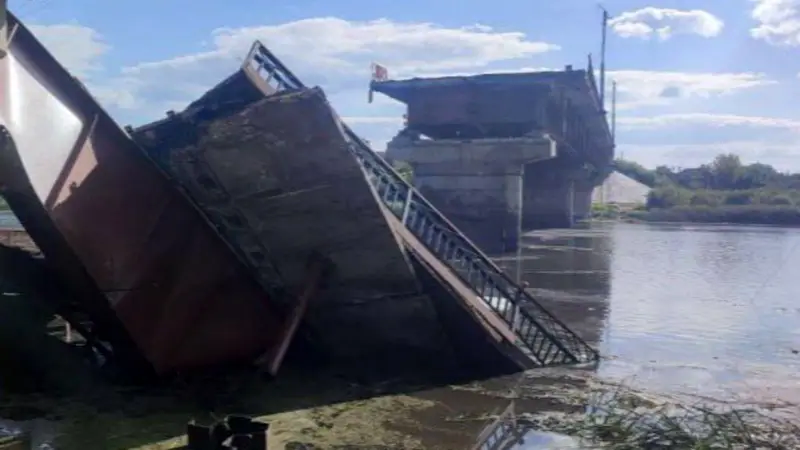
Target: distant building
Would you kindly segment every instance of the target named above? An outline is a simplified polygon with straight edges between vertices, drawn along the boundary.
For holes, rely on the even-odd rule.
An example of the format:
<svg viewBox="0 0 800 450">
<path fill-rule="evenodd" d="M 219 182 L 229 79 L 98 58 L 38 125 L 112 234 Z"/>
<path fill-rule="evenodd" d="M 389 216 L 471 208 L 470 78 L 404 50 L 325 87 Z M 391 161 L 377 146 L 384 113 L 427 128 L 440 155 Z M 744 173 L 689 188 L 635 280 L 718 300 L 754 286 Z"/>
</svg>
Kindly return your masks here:
<svg viewBox="0 0 800 450">
<path fill-rule="evenodd" d="M 611 173 L 603 183 L 594 189 L 592 196 L 592 203 L 601 203 L 633 206 L 646 204 L 648 195 L 651 190 L 651 188 L 621 173 L 615 171 Z"/>
</svg>

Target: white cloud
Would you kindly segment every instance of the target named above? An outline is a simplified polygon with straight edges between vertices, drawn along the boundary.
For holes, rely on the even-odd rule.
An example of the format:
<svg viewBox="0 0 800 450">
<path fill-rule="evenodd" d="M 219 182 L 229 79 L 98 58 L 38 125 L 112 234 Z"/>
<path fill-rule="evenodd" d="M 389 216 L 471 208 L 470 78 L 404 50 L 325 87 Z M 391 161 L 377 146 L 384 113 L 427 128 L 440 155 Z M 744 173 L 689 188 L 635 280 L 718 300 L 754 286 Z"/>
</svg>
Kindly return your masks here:
<svg viewBox="0 0 800 450">
<path fill-rule="evenodd" d="M 131 119 L 141 121 L 159 116 L 169 109 L 180 109 L 237 68 L 254 40 L 262 41 L 308 84 L 324 86 L 329 97 L 345 91 L 365 92 L 369 77 L 370 62 L 379 62 L 388 67 L 393 77 L 462 71 L 477 72 L 491 64 L 501 62 L 527 62 L 538 54 L 558 50 L 558 46 L 550 43 L 530 40 L 521 32 L 499 31 L 483 25 L 450 28 L 428 23 L 395 22 L 387 19 L 358 22 L 329 17 L 299 20 L 282 24 L 240 28 L 220 28 L 213 31 L 205 47 L 210 49 L 163 60 L 146 62 L 127 67 L 100 83 L 85 79 L 88 74 L 100 68 L 99 60 L 108 49 L 97 32 L 85 27 L 70 25 L 40 26 L 32 27 L 36 34 L 64 65 L 81 78 L 104 105 L 128 111 Z"/>
<path fill-rule="evenodd" d="M 622 110 L 645 106 L 670 104 L 680 99 L 691 98 L 708 98 L 714 96 L 725 95 L 752 88 L 775 84 L 776 82 L 767 78 L 765 74 L 748 72 L 738 73 L 700 73 L 638 70 L 621 70 L 608 72 L 608 78 L 618 82 L 618 108 Z"/>
<path fill-rule="evenodd" d="M 56 57 L 85 82 L 90 90 L 105 105 L 126 113 L 139 123 L 161 116 L 167 109 L 179 109 L 237 68 L 253 40 L 259 39 L 272 49 L 309 85 L 321 84 L 346 121 L 381 150 L 402 124 L 402 106 L 376 96 L 376 104 L 367 106 L 365 94 L 370 61 L 376 61 L 388 66 L 392 77 L 444 75 L 547 70 L 530 62 L 536 55 L 557 49 L 555 45 L 527 40 L 521 33 L 495 31 L 487 27 L 446 28 L 431 24 L 398 23 L 387 20 L 352 22 L 331 18 L 320 18 L 267 26 L 214 31 L 207 50 L 165 60 L 138 64 L 112 74 L 101 63 L 110 47 L 97 32 L 79 25 L 35 26 L 31 28 Z M 623 70 L 609 72 L 609 79 L 618 80 L 621 109 L 629 111 L 639 106 L 670 104 L 682 98 L 704 98 L 732 93 L 775 83 L 759 73 L 699 73 Z M 770 127 L 768 118 L 741 118 L 737 116 L 691 114 L 661 116 L 645 119 L 620 117 L 620 125 L 631 127 L 665 127 L 675 124 L 761 123 Z M 661 147 L 657 154 L 672 155 L 694 151 L 694 147 Z M 710 146 L 697 146 L 704 162 L 715 153 Z M 789 151 L 790 146 L 773 145 L 769 149 Z"/>
<path fill-rule="evenodd" d="M 86 77 L 101 69 L 99 59 L 111 49 L 98 32 L 93 29 L 76 24 L 59 24 L 55 25 L 33 25 L 29 28 L 51 53 L 77 77 Z"/>
<path fill-rule="evenodd" d="M 672 167 L 695 167 L 709 162 L 717 155 L 723 153 L 734 153 L 740 156 L 743 162 L 748 163 L 760 162 L 772 165 L 779 170 L 800 172 L 800 140 L 793 142 L 774 142 L 759 140 L 743 140 L 739 141 L 723 141 L 706 144 L 648 145 L 639 145 L 619 144 L 616 153 L 651 168 L 661 165 L 666 165 Z"/>
<path fill-rule="evenodd" d="M 128 77 L 116 77 L 112 79 L 102 76 L 107 75 L 101 62 L 103 58 L 112 48 L 96 30 L 77 24 L 34 25 L 29 26 L 30 30 L 52 55 L 74 76 L 80 79 L 94 96 L 104 105 L 125 108 L 142 107 L 143 103 L 135 97 L 135 90 L 139 83 L 136 79 Z"/>
<path fill-rule="evenodd" d="M 751 35 L 755 38 L 776 45 L 800 46 L 800 0 L 752 0 L 755 4 L 751 14 L 758 24 L 751 29 Z"/>
<path fill-rule="evenodd" d="M 670 114 L 642 117 L 621 117 L 616 121 L 620 127 L 641 129 L 646 128 L 661 128 L 669 126 L 692 125 L 701 125 L 719 127 L 735 126 L 737 127 L 746 126 L 766 128 L 777 128 L 800 132 L 800 120 L 770 117 L 750 116 L 727 114 L 693 113 L 685 113 L 681 114 Z"/>
<path fill-rule="evenodd" d="M 717 36 L 721 33 L 724 26 L 723 21 L 711 13 L 701 10 L 682 10 L 665 8 L 647 7 L 641 9 L 625 12 L 610 20 L 609 25 L 616 34 L 624 38 L 639 38 L 648 39 L 655 35 L 661 39 L 665 40 L 676 34 L 693 34 L 708 38 Z"/>
<path fill-rule="evenodd" d="M 726 114 L 698 113 L 677 113 L 642 117 L 618 117 L 619 141 L 616 153 L 650 167 L 664 165 L 682 167 L 694 167 L 708 162 L 721 153 L 736 153 L 747 163 L 760 162 L 772 165 L 780 170 L 800 172 L 800 120 L 787 118 Z"/>
<path fill-rule="evenodd" d="M 216 67 L 229 71 L 236 67 L 255 39 L 261 40 L 295 71 L 302 75 L 311 73 L 310 82 L 323 84 L 330 90 L 349 84 L 358 83 L 363 87 L 367 83 L 370 62 L 378 62 L 387 67 L 394 78 L 415 73 L 443 71 L 478 70 L 494 62 L 526 60 L 538 54 L 559 49 L 555 44 L 527 40 L 523 33 L 496 31 L 486 26 L 448 28 L 428 23 L 402 23 L 384 19 L 362 22 L 352 22 L 337 18 L 327 17 L 300 20 L 283 24 L 241 28 L 223 28 L 212 31 L 211 50 L 160 61 L 144 63 L 125 69 L 125 75 L 138 77 L 146 83 L 157 84 L 173 76 L 181 75 L 179 79 L 200 85 L 207 85 L 209 79 L 217 80 L 221 74 L 209 69 Z"/>
</svg>

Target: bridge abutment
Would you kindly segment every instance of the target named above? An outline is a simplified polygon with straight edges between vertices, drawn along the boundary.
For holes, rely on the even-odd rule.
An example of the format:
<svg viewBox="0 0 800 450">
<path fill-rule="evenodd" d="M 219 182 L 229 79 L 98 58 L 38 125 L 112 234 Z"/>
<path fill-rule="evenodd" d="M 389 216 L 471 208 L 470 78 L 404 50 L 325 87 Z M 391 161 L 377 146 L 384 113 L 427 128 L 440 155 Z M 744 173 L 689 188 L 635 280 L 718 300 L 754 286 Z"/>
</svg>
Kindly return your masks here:
<svg viewBox="0 0 800 450">
<path fill-rule="evenodd" d="M 577 221 L 586 218 L 589 212 L 591 193 L 594 187 L 575 162 L 562 159 L 554 159 L 526 165 L 525 169 L 523 203 L 523 210 L 522 227 L 523 231 L 546 228 L 569 228 Z"/>
</svg>

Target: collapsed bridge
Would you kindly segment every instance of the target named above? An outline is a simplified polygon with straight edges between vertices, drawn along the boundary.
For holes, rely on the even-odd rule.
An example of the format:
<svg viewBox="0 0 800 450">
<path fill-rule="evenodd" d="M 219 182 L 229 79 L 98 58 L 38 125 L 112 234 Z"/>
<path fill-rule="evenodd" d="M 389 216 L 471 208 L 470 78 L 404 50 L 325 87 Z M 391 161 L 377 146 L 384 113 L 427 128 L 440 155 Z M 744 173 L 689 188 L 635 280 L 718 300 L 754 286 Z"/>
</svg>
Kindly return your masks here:
<svg viewBox="0 0 800 450">
<path fill-rule="evenodd" d="M 594 76 L 594 69 L 590 58 L 588 68 L 579 70 L 567 65 L 566 70 L 520 73 L 504 73 L 391 80 L 384 69 L 370 83 L 370 93 L 378 92 L 407 105 L 406 124 L 388 145 L 386 157 L 409 163 L 413 169 L 415 186 L 437 207 L 486 252 L 500 253 L 515 251 L 522 232 L 539 228 L 570 228 L 575 221 L 588 217 L 592 192 L 610 173 L 614 149 L 613 138 Z"/>
<path fill-rule="evenodd" d="M 306 88 L 263 44 L 255 43 L 240 69 L 187 108 L 160 121 L 135 129 L 122 130 L 85 90 L 13 15 L 9 15 L 9 54 L 0 60 L 2 139 L 0 143 L 0 184 L 3 196 L 41 250 L 65 292 L 57 310 L 109 360 L 135 373 L 156 375 L 230 361 L 251 359 L 275 375 L 292 342 L 300 339 L 339 363 L 387 358 L 398 364 L 415 357 L 430 360 L 446 355 L 471 368 L 505 370 L 596 361 L 597 353 L 506 275 L 464 235 L 342 122 L 319 88 Z"/>
</svg>

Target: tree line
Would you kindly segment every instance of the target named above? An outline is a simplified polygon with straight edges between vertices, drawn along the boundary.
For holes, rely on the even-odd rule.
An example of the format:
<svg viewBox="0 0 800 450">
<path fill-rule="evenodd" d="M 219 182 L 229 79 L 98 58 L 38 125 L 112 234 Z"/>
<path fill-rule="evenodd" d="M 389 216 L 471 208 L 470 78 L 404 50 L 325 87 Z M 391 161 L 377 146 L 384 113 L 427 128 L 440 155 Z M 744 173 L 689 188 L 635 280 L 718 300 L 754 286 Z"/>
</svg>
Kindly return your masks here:
<svg viewBox="0 0 800 450">
<path fill-rule="evenodd" d="M 679 206 L 702 206 L 747 205 L 757 204 L 761 205 L 800 206 L 800 174 L 780 172 L 770 165 L 759 163 L 744 165 L 737 154 L 720 154 L 711 162 L 695 168 L 676 169 L 661 165 L 654 170 L 648 169 L 635 162 L 619 159 L 613 162 L 616 170 L 654 189 L 648 197 L 648 208 L 667 208 Z"/>
<path fill-rule="evenodd" d="M 769 165 L 760 163 L 743 164 L 737 154 L 719 154 L 712 162 L 693 168 L 672 168 L 662 165 L 651 171 L 635 162 L 619 159 L 614 162 L 614 169 L 652 188 L 647 198 L 646 211 L 638 214 L 648 220 L 777 224 L 800 224 L 800 173 L 781 172 Z"/>
</svg>

